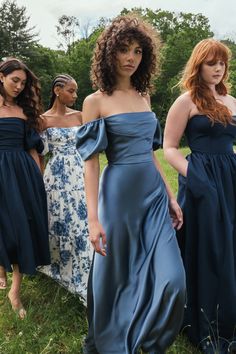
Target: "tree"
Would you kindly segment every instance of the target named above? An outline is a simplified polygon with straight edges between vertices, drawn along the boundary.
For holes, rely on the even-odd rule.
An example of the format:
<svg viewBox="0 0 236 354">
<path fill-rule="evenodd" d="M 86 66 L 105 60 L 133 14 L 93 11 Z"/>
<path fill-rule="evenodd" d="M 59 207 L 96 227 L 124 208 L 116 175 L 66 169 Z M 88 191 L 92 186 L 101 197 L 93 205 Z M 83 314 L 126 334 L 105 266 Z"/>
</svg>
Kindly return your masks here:
<svg viewBox="0 0 236 354">
<path fill-rule="evenodd" d="M 5 0 L 0 7 L 0 39 L 1 37 L 0 46 L 0 55 L 1 59 L 5 57 L 11 56 L 26 59 L 30 54 L 31 47 L 35 45 L 38 34 L 33 33 L 35 27 L 28 28 L 28 24 L 29 18 L 26 14 L 26 6 L 18 7 L 15 0 Z"/>
<path fill-rule="evenodd" d="M 201 40 L 205 38 L 212 37 L 213 33 L 210 28 L 209 21 L 206 17 L 201 14 L 181 13 L 175 14 L 172 13 L 168 18 L 173 20 L 172 25 L 169 21 L 169 28 L 163 27 L 163 21 L 155 21 L 156 25 L 161 22 L 161 28 L 166 31 L 161 33 L 165 41 L 161 50 L 161 73 L 156 82 L 157 93 L 153 96 L 154 106 L 160 117 L 161 122 L 163 127 L 165 122 L 166 116 L 169 108 L 178 95 L 179 93 L 178 89 L 173 90 L 173 85 L 177 84 L 180 78 L 181 73 L 195 45 Z M 164 17 L 167 18 L 167 12 L 164 12 Z"/>
<path fill-rule="evenodd" d="M 57 33 L 62 39 L 62 40 L 59 44 L 59 48 L 63 48 L 63 50 L 70 52 L 79 34 L 80 24 L 78 19 L 74 16 L 72 16 L 62 15 L 58 20 L 58 25 L 56 26 L 57 32 Z"/>
<path fill-rule="evenodd" d="M 35 74 L 39 78 L 42 89 L 42 97 L 45 108 L 47 108 L 49 101 L 50 94 L 52 81 L 54 77 L 58 74 L 64 73 L 69 71 L 70 67 L 69 62 L 67 57 L 63 51 L 55 50 L 49 49 L 51 48 L 46 48 L 40 45 L 38 45 L 32 48 L 30 57 L 25 61 L 26 63 Z"/>
<path fill-rule="evenodd" d="M 78 86 L 78 97 L 77 104 L 79 109 L 81 109 L 82 102 L 87 95 L 91 93 L 92 89 L 91 85 L 90 76 L 91 60 L 96 41 L 102 30 L 100 27 L 94 29 L 92 34 L 87 38 L 82 39 L 75 44 L 72 52 L 71 52 L 69 61 L 70 63 L 70 68 L 69 73 L 74 77 L 77 82 Z"/>
</svg>

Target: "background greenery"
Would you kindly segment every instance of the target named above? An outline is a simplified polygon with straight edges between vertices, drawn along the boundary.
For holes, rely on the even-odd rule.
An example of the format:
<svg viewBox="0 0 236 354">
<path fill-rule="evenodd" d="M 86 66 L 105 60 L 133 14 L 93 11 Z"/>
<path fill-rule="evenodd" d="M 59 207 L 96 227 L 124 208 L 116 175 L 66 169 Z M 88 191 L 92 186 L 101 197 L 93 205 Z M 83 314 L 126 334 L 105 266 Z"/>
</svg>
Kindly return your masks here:
<svg viewBox="0 0 236 354">
<path fill-rule="evenodd" d="M 82 354 L 82 345 L 87 329 L 86 310 L 77 297 L 72 295 L 44 275 L 39 274 L 35 277 L 25 277 L 23 282 L 22 299 L 29 313 L 22 322 L 11 309 L 5 291 L 0 290 L 0 354 Z M 0 60 L 10 56 L 17 57 L 25 61 L 40 79 L 44 104 L 46 109 L 49 99 L 51 81 L 55 75 L 66 72 L 75 78 L 79 87 L 79 95 L 76 109 L 80 109 L 84 98 L 92 91 L 89 76 L 92 53 L 97 38 L 105 26 L 111 19 L 101 18 L 93 29 L 88 24 L 81 28 L 79 19 L 73 16 L 64 15 L 59 18 L 56 28 L 59 46 L 56 51 L 39 44 L 38 36 L 34 27 L 29 27 L 29 18 L 26 7 L 17 5 L 17 1 L 11 0 L 1 1 L 0 10 Z M 212 37 L 214 34 L 211 29 L 207 18 L 200 14 L 170 12 L 159 9 L 155 11 L 148 8 L 134 8 L 130 11 L 135 11 L 152 23 L 161 36 L 162 44 L 160 55 L 161 59 L 160 73 L 154 84 L 156 91 L 152 98 L 153 109 L 160 119 L 163 127 L 167 112 L 173 100 L 179 95 L 178 89 L 171 89 L 178 81 L 182 70 L 195 44 L 204 38 Z M 167 354 L 197 354 L 198 352 L 180 335 L 169 350 Z M 232 49 L 232 55 L 230 81 L 232 85 L 232 95 L 236 97 L 236 43 L 231 40 L 223 40 Z M 177 177 L 175 171 L 164 161 L 161 149 L 157 154 L 166 173 L 167 178 L 176 193 L 177 187 Z M 107 162 L 102 154 L 101 161 L 102 167 Z M 128 9 L 122 9 L 122 14 L 128 13 Z M 187 153 L 186 148 L 183 153 Z"/>
<path fill-rule="evenodd" d="M 101 18 L 95 27 L 91 27 L 89 22 L 81 27 L 79 18 L 65 14 L 58 19 L 58 23 L 55 29 L 58 41 L 58 50 L 53 50 L 40 45 L 35 27 L 29 27 L 29 18 L 26 7 L 17 5 L 17 0 L 3 0 L 0 6 L 0 59 L 10 56 L 15 56 L 24 60 L 40 79 L 44 104 L 46 109 L 49 101 L 50 87 L 52 79 L 56 74 L 66 72 L 75 78 L 79 87 L 79 95 L 76 108 L 80 109 L 84 98 L 92 91 L 89 77 L 92 52 L 97 38 L 106 24 L 113 19 Z M 179 81 L 180 74 L 195 44 L 205 38 L 214 36 L 207 18 L 201 14 L 194 14 L 181 12 L 177 13 L 158 9 L 154 11 L 148 8 L 133 8 L 128 11 L 125 7 L 120 13 L 136 12 L 150 22 L 159 33 L 162 41 L 161 54 L 160 73 L 154 84 L 156 92 L 152 97 L 152 108 L 159 117 L 163 128 L 168 109 L 179 93 L 178 89 L 172 90 L 173 86 Z M 230 81 L 232 85 L 232 95 L 236 97 L 236 44 L 231 40 L 223 40 L 232 49 L 232 55 Z"/>
</svg>

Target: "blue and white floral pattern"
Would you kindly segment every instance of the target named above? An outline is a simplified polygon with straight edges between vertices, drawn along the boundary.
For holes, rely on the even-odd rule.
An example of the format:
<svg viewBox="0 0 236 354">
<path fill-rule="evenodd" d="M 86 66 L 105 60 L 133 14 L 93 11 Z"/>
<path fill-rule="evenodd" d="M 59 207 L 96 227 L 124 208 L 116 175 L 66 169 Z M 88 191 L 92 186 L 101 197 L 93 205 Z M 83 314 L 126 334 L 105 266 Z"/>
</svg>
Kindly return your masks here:
<svg viewBox="0 0 236 354">
<path fill-rule="evenodd" d="M 92 256 L 92 250 L 88 237 L 87 212 L 85 200 L 83 168 L 83 162 L 75 146 L 75 139 L 78 127 L 57 128 L 53 127 L 43 132 L 41 136 L 44 143 L 44 150 L 42 154 L 50 153 L 51 154 L 44 173 L 44 181 L 47 194 L 49 225 L 49 237 L 51 257 L 51 265 L 42 267 L 39 270 L 51 277 L 67 289 L 72 293 L 80 295 L 85 304 L 86 302 L 87 283 Z"/>
</svg>

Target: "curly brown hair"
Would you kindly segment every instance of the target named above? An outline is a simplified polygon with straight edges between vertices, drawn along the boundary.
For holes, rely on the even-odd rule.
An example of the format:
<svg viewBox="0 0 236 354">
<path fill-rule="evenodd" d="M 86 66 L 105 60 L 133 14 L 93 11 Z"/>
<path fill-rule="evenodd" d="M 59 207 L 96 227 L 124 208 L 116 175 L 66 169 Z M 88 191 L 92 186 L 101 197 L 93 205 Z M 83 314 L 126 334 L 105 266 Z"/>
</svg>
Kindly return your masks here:
<svg viewBox="0 0 236 354">
<path fill-rule="evenodd" d="M 97 41 L 92 60 L 91 75 L 91 80 L 94 88 L 98 88 L 109 95 L 111 95 L 115 88 L 117 78 L 116 75 L 116 55 L 118 50 L 123 47 L 124 44 L 130 44 L 134 41 L 138 42 L 142 49 L 142 59 L 138 68 L 131 78 L 131 83 L 136 90 L 142 94 L 146 94 L 152 87 L 151 80 L 157 72 L 158 54 L 158 50 L 160 47 L 160 40 L 157 31 L 148 23 L 136 15 L 129 15 L 116 17 L 109 26 L 102 32 Z"/>
<path fill-rule="evenodd" d="M 15 58 L 9 58 L 0 63 L 0 72 L 5 76 L 10 74 L 16 70 L 23 70 L 26 74 L 26 83 L 24 88 L 20 94 L 16 97 L 16 101 L 17 105 L 21 107 L 24 113 L 27 118 L 27 122 L 28 126 L 36 129 L 40 131 L 40 120 L 39 116 L 42 114 L 43 110 L 41 98 L 41 90 L 38 79 L 30 69 L 21 61 Z M 5 101 L 6 95 L 3 84 L 0 81 L 0 94 Z"/>
<path fill-rule="evenodd" d="M 211 90 L 203 80 L 200 73 L 202 64 L 209 59 L 214 64 L 218 60 L 222 60 L 225 64 L 225 71 L 221 81 L 215 88 L 218 94 L 225 96 L 228 92 L 228 86 L 227 82 L 228 76 L 228 68 L 231 55 L 230 49 L 225 45 L 219 41 L 212 38 L 208 38 L 201 41 L 195 46 L 191 55 L 185 67 L 180 84 L 183 90 L 189 90 L 192 100 L 195 104 L 200 112 L 206 114 L 212 122 L 219 122 L 225 125 L 232 122 L 232 113 L 227 107 L 216 100 Z"/>
</svg>

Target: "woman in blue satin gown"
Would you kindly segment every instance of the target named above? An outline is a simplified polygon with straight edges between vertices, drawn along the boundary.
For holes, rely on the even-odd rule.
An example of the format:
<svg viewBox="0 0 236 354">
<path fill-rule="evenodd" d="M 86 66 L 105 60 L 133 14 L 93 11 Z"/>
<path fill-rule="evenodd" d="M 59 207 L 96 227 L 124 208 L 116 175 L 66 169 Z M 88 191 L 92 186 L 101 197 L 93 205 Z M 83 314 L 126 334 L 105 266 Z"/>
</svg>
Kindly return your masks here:
<svg viewBox="0 0 236 354">
<path fill-rule="evenodd" d="M 86 98 L 83 105 L 83 118 L 84 124 L 77 133 L 77 144 L 80 154 L 85 161 L 85 182 L 89 227 L 89 236 L 96 252 L 90 277 L 88 295 L 88 308 L 89 330 L 85 345 L 84 352 L 91 354 L 137 354 L 141 351 L 154 354 L 164 353 L 174 340 L 181 326 L 185 300 L 185 275 L 173 225 L 179 228 L 182 223 L 182 212 L 169 188 L 164 182 L 161 169 L 152 151 L 160 146 L 160 126 L 156 117 L 150 107 L 150 99 L 147 92 L 150 88 L 150 80 L 155 71 L 158 46 L 158 39 L 152 27 L 141 20 L 132 16 L 121 16 L 114 20 L 110 26 L 105 29 L 98 40 L 93 59 L 92 70 L 92 80 L 99 90 Z M 105 150 L 108 161 L 108 165 L 103 172 L 99 185 L 99 164 L 98 153 Z"/>
<path fill-rule="evenodd" d="M 206 39 L 197 44 L 187 64 L 180 84 L 186 91 L 175 102 L 168 113 L 164 137 L 164 149 L 165 155 L 170 164 L 179 171 L 179 201 L 184 213 L 184 226 L 178 234 L 178 239 L 185 265 L 187 286 L 187 304 L 184 321 L 187 336 L 196 346 L 200 346 L 204 353 L 212 354 L 217 352 L 219 354 L 236 353 L 236 218 L 236 156 L 233 150 L 233 144 L 236 138 L 236 99 L 227 94 L 226 82 L 228 74 L 229 49 L 221 43 L 213 39 Z M 191 153 L 186 160 L 178 150 L 179 141 L 185 132 Z"/>
<path fill-rule="evenodd" d="M 20 293 L 22 274 L 35 274 L 37 266 L 50 264 L 48 237 L 47 208 L 46 195 L 39 162 L 38 153 L 43 150 L 43 144 L 37 132 L 39 128 L 39 116 L 42 111 L 41 106 L 39 84 L 35 75 L 20 61 L 14 58 L 6 60 L 0 64 L 0 274 L 0 283 L 1 289 L 7 289 L 7 281 L 6 272 L 12 272 L 12 282 L 8 297 L 13 309 L 22 320 L 26 313 L 21 301 Z"/>
</svg>

